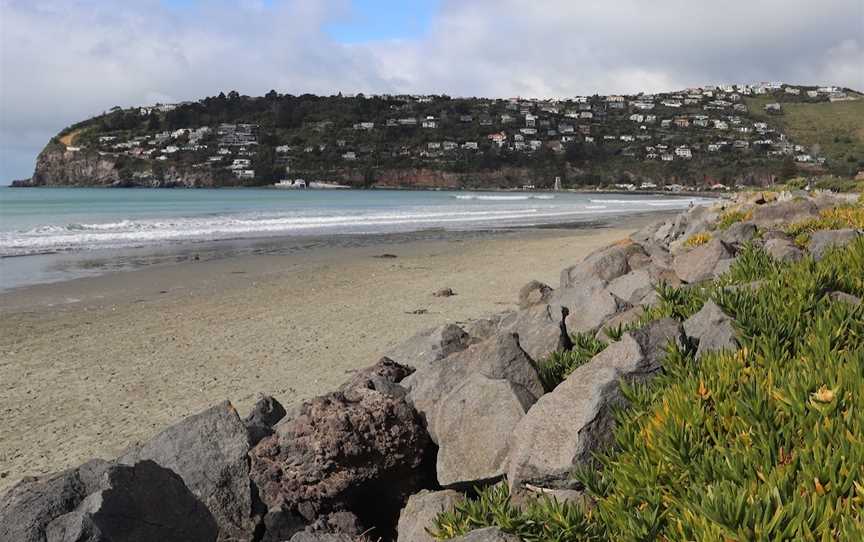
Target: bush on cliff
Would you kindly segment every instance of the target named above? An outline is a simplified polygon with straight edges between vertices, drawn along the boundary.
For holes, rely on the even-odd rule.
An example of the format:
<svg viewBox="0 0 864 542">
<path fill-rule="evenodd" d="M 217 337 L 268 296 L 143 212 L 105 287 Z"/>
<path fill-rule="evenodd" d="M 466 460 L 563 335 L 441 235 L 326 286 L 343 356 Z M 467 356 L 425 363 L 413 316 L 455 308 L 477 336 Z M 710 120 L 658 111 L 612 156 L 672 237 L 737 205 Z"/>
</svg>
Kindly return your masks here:
<svg viewBox="0 0 864 542">
<path fill-rule="evenodd" d="M 665 357 L 663 374 L 649 383 L 623 386 L 630 406 L 618 412 L 614 447 L 598 456 L 601 470 L 578 470 L 574 474 L 594 502 L 593 508 L 538 499 L 522 509 L 514 508 L 501 488 L 486 489 L 477 501 L 440 515 L 431 532 L 443 540 L 482 526 L 496 525 L 527 540 L 864 540 L 864 306 L 835 300 L 832 291 L 864 297 L 864 238 L 860 238 L 817 262 L 808 257 L 796 263 L 767 265 L 756 248 L 711 287 L 692 290 L 664 289 L 659 309 L 682 320 L 709 296 L 734 319 L 742 347 L 736 352 L 706 354 L 697 364 L 691 354 L 673 350 Z M 727 286 L 756 279 L 763 281 L 758 289 Z"/>
</svg>

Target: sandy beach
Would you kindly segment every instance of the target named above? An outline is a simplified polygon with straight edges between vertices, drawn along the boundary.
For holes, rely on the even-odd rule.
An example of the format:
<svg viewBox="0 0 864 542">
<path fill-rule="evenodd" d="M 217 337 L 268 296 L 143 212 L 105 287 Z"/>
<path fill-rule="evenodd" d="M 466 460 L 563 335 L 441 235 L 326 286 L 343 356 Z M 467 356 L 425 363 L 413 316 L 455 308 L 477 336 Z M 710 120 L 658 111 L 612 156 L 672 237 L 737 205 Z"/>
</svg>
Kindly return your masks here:
<svg viewBox="0 0 864 542">
<path fill-rule="evenodd" d="M 70 467 L 92 457 L 110 457 L 177 420 L 228 397 L 244 415 L 260 393 L 272 394 L 285 405 L 335 388 L 351 370 L 372 364 L 388 349 L 422 329 L 449 321 L 459 322 L 514 308 L 518 288 L 533 278 L 557 287 L 560 269 L 581 259 L 589 251 L 624 237 L 645 223 L 663 218 L 662 214 L 627 217 L 598 228 L 523 230 L 492 234 L 484 238 L 408 242 L 404 244 L 316 250 L 301 254 L 258 255 L 166 265 L 8 291 L 0 295 L 0 477 L 0 491 L 22 477 Z M 450 286 L 458 295 L 447 298 L 432 297 L 433 290 Z M 397 258 L 379 258 L 382 253 L 394 254 Z"/>
</svg>

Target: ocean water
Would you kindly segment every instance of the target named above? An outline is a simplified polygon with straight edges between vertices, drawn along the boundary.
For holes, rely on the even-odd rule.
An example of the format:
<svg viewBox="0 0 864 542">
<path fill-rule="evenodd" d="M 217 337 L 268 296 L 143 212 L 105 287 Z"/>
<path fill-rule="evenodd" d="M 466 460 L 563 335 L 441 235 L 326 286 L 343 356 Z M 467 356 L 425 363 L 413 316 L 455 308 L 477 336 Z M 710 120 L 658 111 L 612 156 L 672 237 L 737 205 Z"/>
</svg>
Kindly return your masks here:
<svg viewBox="0 0 864 542">
<path fill-rule="evenodd" d="M 168 190 L 164 189 L 0 188 L 0 289 L 22 284 L 22 266 L 31 277 L 23 283 L 67 279 L 62 273 L 48 273 L 38 261 L 57 263 L 57 259 L 43 256 L 60 255 L 77 260 L 125 250 L 158 249 L 237 240 L 406 233 L 428 230 L 469 231 L 593 221 L 604 218 L 662 209 L 680 209 L 705 200 L 669 196 L 568 193 L 393 191 L 233 189 Z M 11 262 L 28 258 L 38 263 Z"/>
</svg>

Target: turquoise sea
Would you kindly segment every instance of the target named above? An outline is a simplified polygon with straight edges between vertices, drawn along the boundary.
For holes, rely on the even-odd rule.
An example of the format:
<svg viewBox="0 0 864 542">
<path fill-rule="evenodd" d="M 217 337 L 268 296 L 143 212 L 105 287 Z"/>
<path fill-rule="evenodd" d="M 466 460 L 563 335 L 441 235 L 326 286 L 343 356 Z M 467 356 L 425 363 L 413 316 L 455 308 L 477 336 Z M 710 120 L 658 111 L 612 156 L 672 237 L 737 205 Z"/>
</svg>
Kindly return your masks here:
<svg viewBox="0 0 864 542">
<path fill-rule="evenodd" d="M 701 199 L 660 195 L 517 192 L 475 192 L 367 190 L 200 189 L 196 190 L 65 188 L 0 188 L 0 288 L 72 277 L 51 272 L 38 262 L 44 260 L 56 266 L 57 256 L 73 259 L 107 257 L 120 251 L 177 249 L 198 244 L 262 239 L 378 235 L 428 231 L 470 231 L 596 221 L 624 215 L 662 209 L 671 210 L 685 208 Z M 24 268 L 28 277 L 20 276 Z"/>
</svg>

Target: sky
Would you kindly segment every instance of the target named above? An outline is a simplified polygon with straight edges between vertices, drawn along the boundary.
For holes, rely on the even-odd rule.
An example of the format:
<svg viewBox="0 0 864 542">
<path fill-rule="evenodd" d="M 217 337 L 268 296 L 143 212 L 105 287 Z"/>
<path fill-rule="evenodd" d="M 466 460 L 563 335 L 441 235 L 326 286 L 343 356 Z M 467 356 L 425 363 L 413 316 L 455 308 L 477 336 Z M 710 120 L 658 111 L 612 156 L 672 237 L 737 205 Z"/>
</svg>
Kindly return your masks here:
<svg viewBox="0 0 864 542">
<path fill-rule="evenodd" d="M 114 107 L 193 100 L 235 89 L 248 95 L 262 95 L 271 89 L 284 93 L 444 93 L 454 96 L 529 97 L 565 97 L 577 95 L 668 91 L 705 84 L 770 81 L 806 84 L 835 84 L 864 90 L 864 0 L 498 0 L 0 0 L 0 184 L 31 175 L 37 153 L 63 127 Z"/>
</svg>

